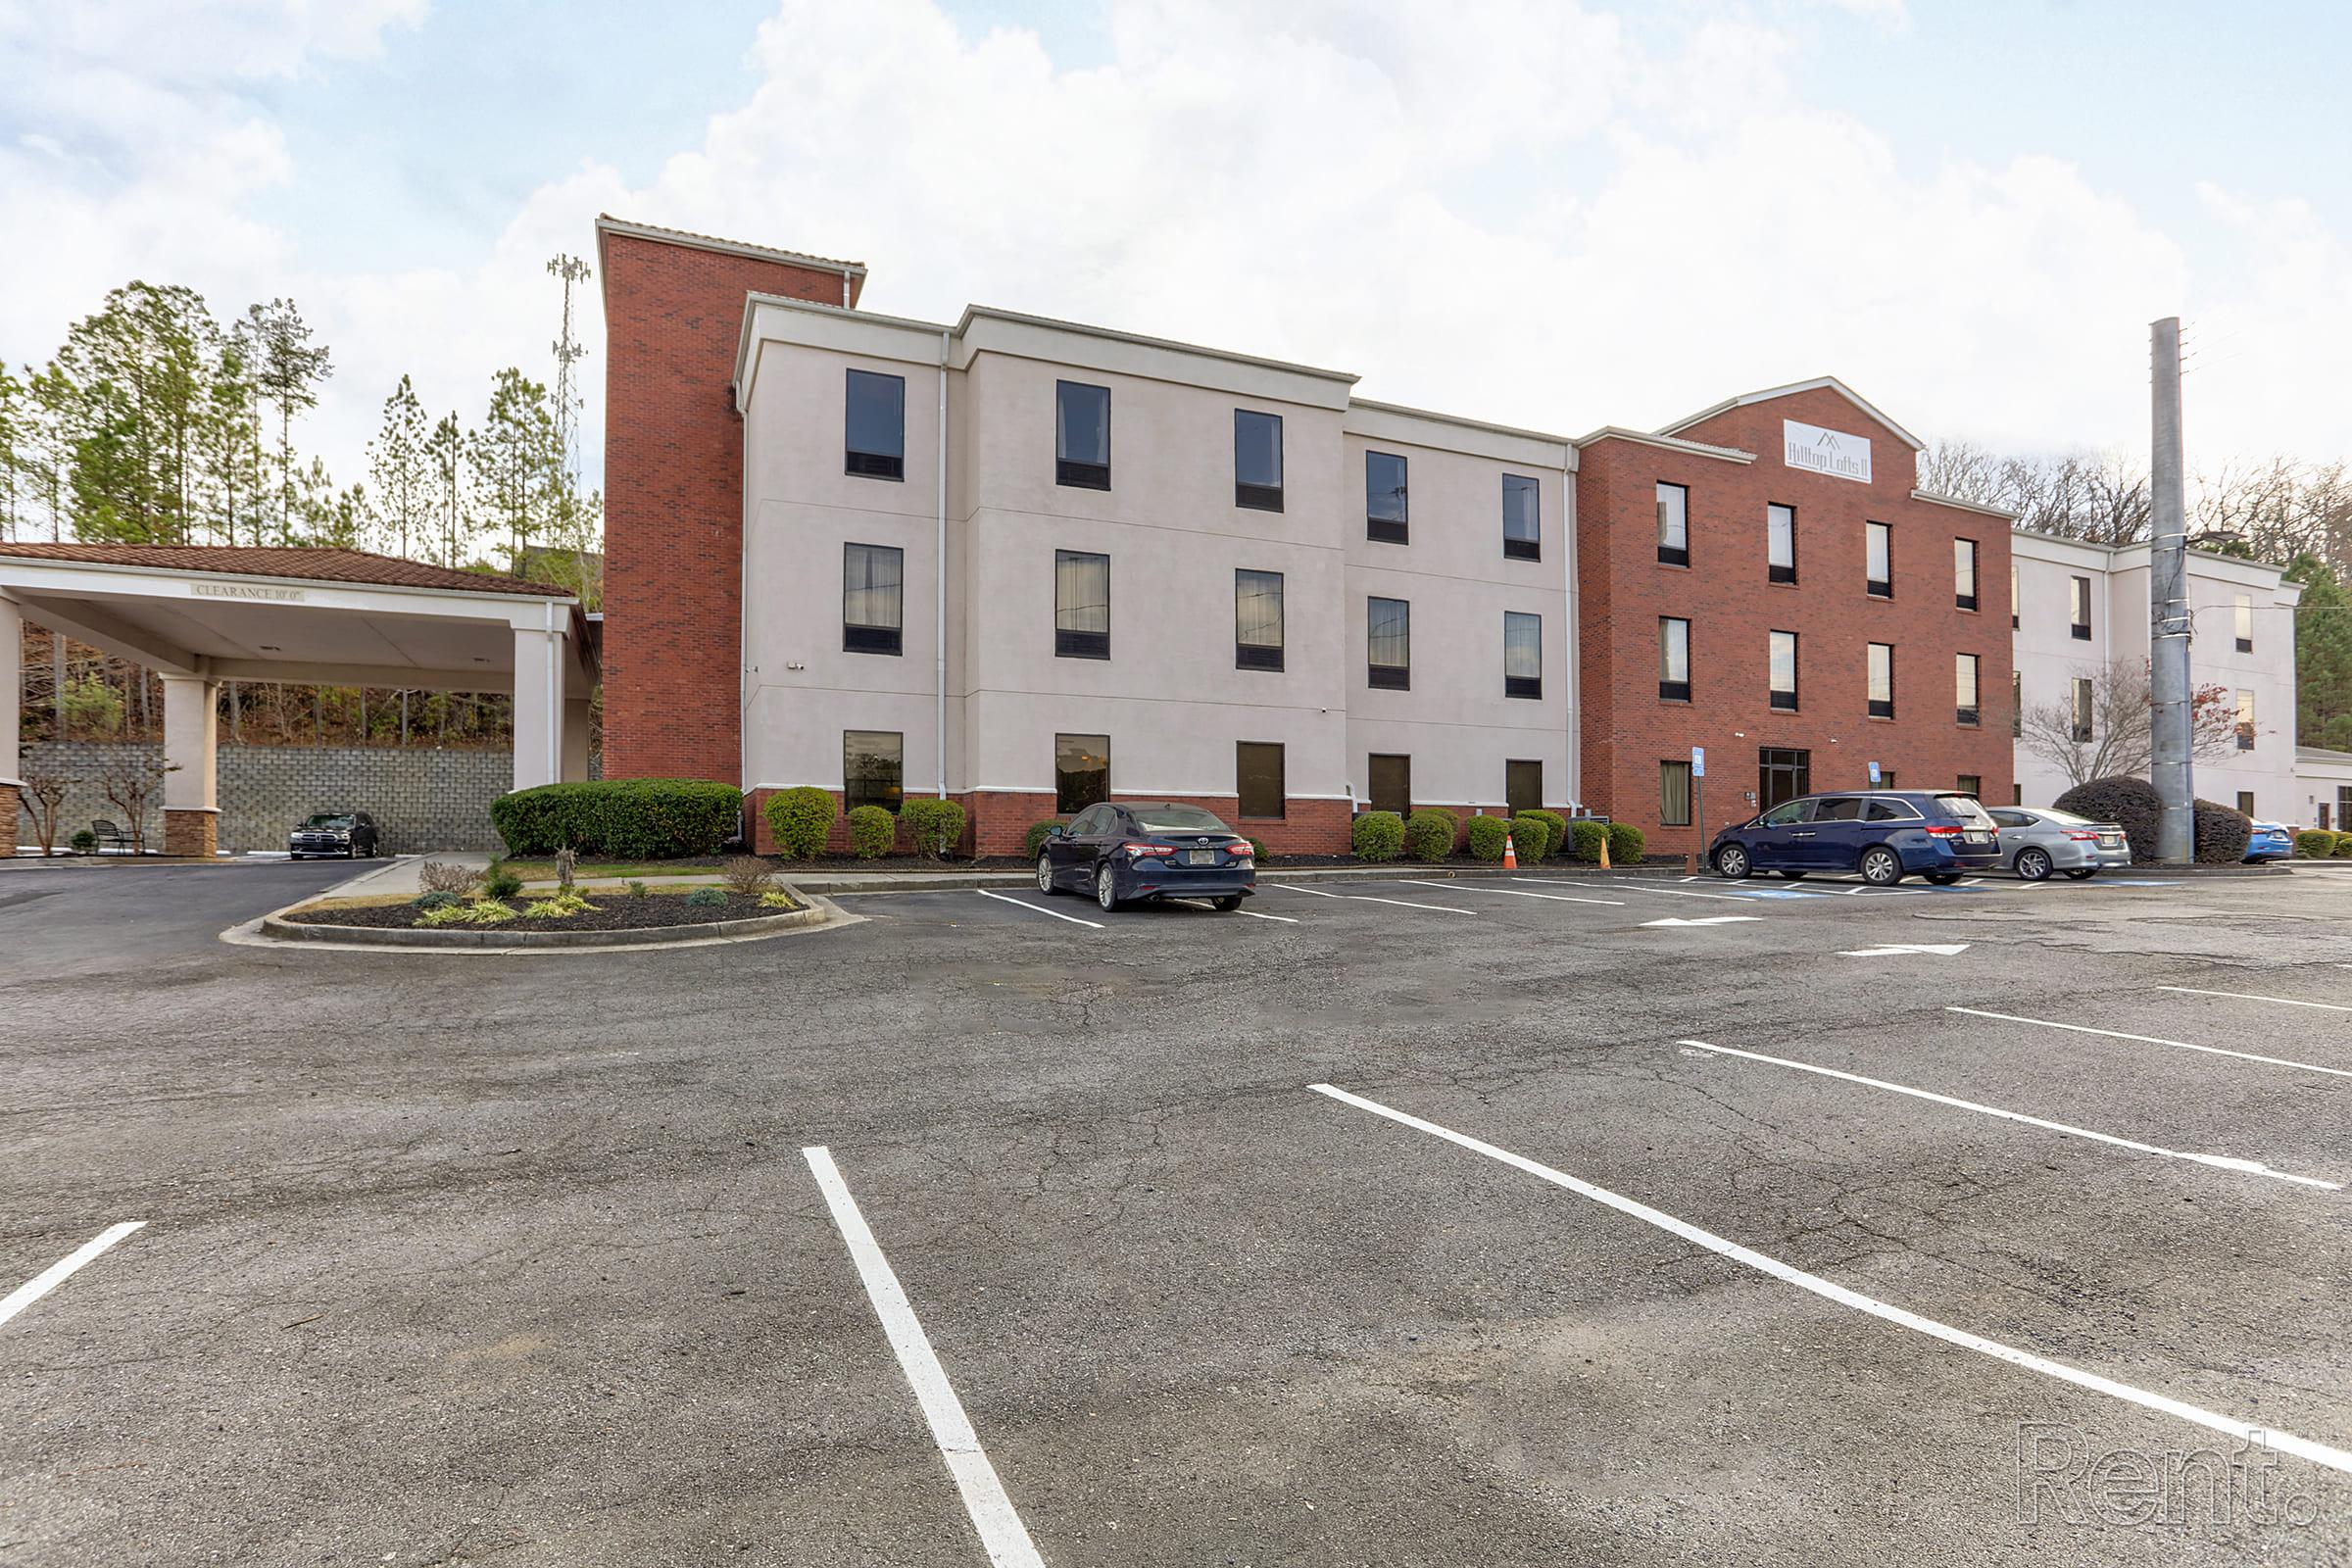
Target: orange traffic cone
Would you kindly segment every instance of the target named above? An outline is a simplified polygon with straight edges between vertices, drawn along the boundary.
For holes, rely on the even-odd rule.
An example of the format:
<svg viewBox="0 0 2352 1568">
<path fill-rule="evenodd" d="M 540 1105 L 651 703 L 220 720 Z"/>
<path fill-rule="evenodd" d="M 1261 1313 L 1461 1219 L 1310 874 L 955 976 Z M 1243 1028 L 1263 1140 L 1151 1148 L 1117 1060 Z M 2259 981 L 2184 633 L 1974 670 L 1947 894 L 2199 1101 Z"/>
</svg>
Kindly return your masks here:
<svg viewBox="0 0 2352 1568">
<path fill-rule="evenodd" d="M 1513 836 L 1507 831 L 1502 864 L 1505 869 L 1518 869 L 1518 862 Z"/>
<path fill-rule="evenodd" d="M 1610 869 L 1611 865 L 1607 836 L 1604 832 L 1599 841 L 1598 868 L 1603 869 Z"/>
</svg>

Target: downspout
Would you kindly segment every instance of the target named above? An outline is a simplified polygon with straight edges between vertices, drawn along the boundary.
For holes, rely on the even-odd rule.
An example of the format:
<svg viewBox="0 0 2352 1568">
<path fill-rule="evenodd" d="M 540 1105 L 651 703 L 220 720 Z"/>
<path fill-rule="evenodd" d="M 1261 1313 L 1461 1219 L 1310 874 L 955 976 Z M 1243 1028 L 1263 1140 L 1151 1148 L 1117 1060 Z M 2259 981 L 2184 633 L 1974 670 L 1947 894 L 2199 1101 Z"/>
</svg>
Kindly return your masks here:
<svg viewBox="0 0 2352 1568">
<path fill-rule="evenodd" d="M 935 497 L 935 788 L 939 799 L 947 799 L 946 779 L 945 719 L 947 672 L 946 644 L 947 620 L 947 468 L 948 465 L 947 379 L 952 334 L 944 329 L 941 334 L 937 402 L 937 449 Z"/>
<path fill-rule="evenodd" d="M 558 656 L 557 602 L 551 598 L 544 602 L 546 642 L 549 783 L 562 783 L 562 727 L 564 695 L 560 682 L 561 673 Z"/>
</svg>

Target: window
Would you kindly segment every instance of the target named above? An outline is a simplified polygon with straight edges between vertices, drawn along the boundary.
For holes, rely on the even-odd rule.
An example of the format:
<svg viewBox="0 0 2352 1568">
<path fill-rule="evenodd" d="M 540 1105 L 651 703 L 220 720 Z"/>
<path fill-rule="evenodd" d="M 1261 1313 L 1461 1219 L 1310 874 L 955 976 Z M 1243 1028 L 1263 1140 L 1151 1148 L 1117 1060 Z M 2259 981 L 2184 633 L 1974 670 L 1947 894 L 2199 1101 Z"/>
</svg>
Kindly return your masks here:
<svg viewBox="0 0 2352 1568">
<path fill-rule="evenodd" d="M 1761 809 L 1768 812 L 1777 808 L 1810 794 L 1809 751 L 1800 749 L 1760 748 L 1759 753 L 1759 783 L 1758 800 Z"/>
<path fill-rule="evenodd" d="M 2234 626 L 2236 651 L 2242 653 L 2253 652 L 2253 604 L 2250 594 L 2237 594 L 2234 603 Z"/>
<path fill-rule="evenodd" d="M 2012 710 L 2012 738 L 2022 738 L 2022 721 L 2023 713 L 2022 691 L 2022 671 L 2013 668 Z"/>
<path fill-rule="evenodd" d="M 1054 551 L 1055 657 L 1109 659 L 1109 620 L 1110 558 L 1106 555 L 1058 550 Z"/>
<path fill-rule="evenodd" d="M 903 551 L 897 548 L 849 543 L 845 547 L 843 605 L 843 646 L 845 651 L 897 656 L 903 654 Z"/>
<path fill-rule="evenodd" d="M 1109 798 L 1108 777 L 1108 737 L 1102 735 L 1056 734 L 1054 738 L 1054 766 L 1057 815 L 1075 812 L 1107 803 Z"/>
<path fill-rule="evenodd" d="M 2338 831 L 2352 827 L 2352 786 L 2339 785 L 2336 804 Z"/>
<path fill-rule="evenodd" d="M 1275 512 L 1283 512 L 1283 422 L 1281 416 L 1238 408 L 1235 413 L 1235 490 L 1237 507 Z"/>
<path fill-rule="evenodd" d="M 1537 614 L 1505 612 L 1503 619 L 1504 641 L 1504 694 L 1506 698 L 1541 699 L 1543 692 L 1542 616 Z"/>
<path fill-rule="evenodd" d="M 1775 630 L 1769 633 L 1770 705 L 1774 710 L 1794 710 L 1798 708 L 1797 633 Z"/>
<path fill-rule="evenodd" d="M 903 798 L 903 733 L 870 731 L 845 731 L 843 736 L 844 810 L 873 805 L 897 813 Z"/>
<path fill-rule="evenodd" d="M 2091 640 L 2091 589 L 2090 578 L 2073 575 L 2070 579 L 2072 612 L 2071 634 L 2075 640 Z"/>
<path fill-rule="evenodd" d="M 1410 685 L 1409 633 L 1409 602 L 1372 597 L 1367 602 L 1367 636 L 1368 685 L 1378 689 L 1407 690 Z"/>
<path fill-rule="evenodd" d="M 1872 643 L 1867 646 L 1868 710 L 1870 716 L 1892 718 L 1894 711 L 1892 646 L 1887 644 Z"/>
<path fill-rule="evenodd" d="M 1370 792 L 1370 808 L 1409 817 L 1412 808 L 1410 756 L 1373 754 L 1369 759 Z"/>
<path fill-rule="evenodd" d="M 1110 489 L 1110 395 L 1109 388 L 1066 381 L 1056 381 L 1056 484 L 1102 490 Z"/>
<path fill-rule="evenodd" d="M 1691 695 L 1690 668 L 1690 620 L 1681 618 L 1659 617 L 1659 695 L 1662 700 L 1689 701 Z"/>
<path fill-rule="evenodd" d="M 2255 814 L 2255 797 L 2252 791 L 2239 791 L 2236 796 L 2236 808 L 2241 814 L 2251 817 Z"/>
<path fill-rule="evenodd" d="M 1858 797 L 1830 797 L 1817 802 L 1810 820 L 1818 822 L 1859 821 L 1864 819 L 1866 802 Z"/>
<path fill-rule="evenodd" d="M 2020 626 L 2019 605 L 2019 577 L 2017 565 L 2013 559 L 2010 577 L 2012 612 L 2012 626 L 2013 630 Z"/>
<path fill-rule="evenodd" d="M 1409 543 L 1408 513 L 1408 468 L 1405 457 L 1371 451 L 1366 452 L 1366 536 L 1370 541 L 1399 544 Z"/>
<path fill-rule="evenodd" d="M 1282 818 L 1286 815 L 1285 748 L 1280 744 L 1241 742 L 1237 746 L 1237 786 L 1239 814 L 1245 818 Z"/>
<path fill-rule="evenodd" d="M 1244 569 L 1236 571 L 1236 668 L 1277 670 L 1284 669 L 1284 643 L 1283 577 L 1282 573 Z"/>
<path fill-rule="evenodd" d="M 2023 806 L 2023 787 L 2021 782 L 2020 784 L 2013 784 L 2013 804 Z"/>
<path fill-rule="evenodd" d="M 1658 481 L 1656 488 L 1656 504 L 1658 527 L 1657 559 L 1661 563 L 1678 565 L 1689 565 L 1688 512 L 1688 492 L 1685 486 Z"/>
<path fill-rule="evenodd" d="M 1815 803 L 1799 800 L 1785 803 L 1766 812 L 1761 819 L 1765 826 L 1784 826 L 1806 820 Z"/>
<path fill-rule="evenodd" d="M 1543 779 L 1543 762 L 1539 760 L 1508 760 L 1506 763 L 1505 796 L 1507 808 L 1513 815 L 1543 808 L 1544 803 Z"/>
<path fill-rule="evenodd" d="M 1509 559 L 1538 560 L 1541 555 L 1540 487 L 1536 478 L 1505 474 L 1502 478 L 1502 554 Z"/>
<path fill-rule="evenodd" d="M 1660 765 L 1660 826 L 1687 826 L 1691 824 L 1691 763 L 1687 760 L 1661 760 Z"/>
<path fill-rule="evenodd" d="M 1796 582 L 1795 526 L 1795 510 L 1790 507 L 1772 503 L 1767 509 L 1768 536 L 1768 580 L 1777 583 L 1792 583 Z"/>
<path fill-rule="evenodd" d="M 1878 783 L 1875 787 L 1886 790 L 1896 789 L 1896 775 L 1894 770 L 1882 768 Z"/>
<path fill-rule="evenodd" d="M 1867 821 L 1899 821 L 1920 819 L 1920 813 L 1906 803 L 1898 800 L 1873 799 L 1867 802 L 1863 819 Z M 1887 785 L 1883 787 L 1890 787 L 1890 778 Z"/>
<path fill-rule="evenodd" d="M 2239 751 L 2252 751 L 2255 747 L 2255 693 L 2247 690 L 2237 690 L 2236 695 L 2236 746 Z"/>
<path fill-rule="evenodd" d="M 1954 540 L 1955 567 L 1955 602 L 1958 609 L 1975 612 L 1979 607 L 1978 580 L 1978 543 L 1972 539 L 1959 538 Z"/>
<path fill-rule="evenodd" d="M 905 377 L 852 369 L 847 372 L 845 472 L 852 475 L 896 480 L 904 480 L 904 430 Z"/>
<path fill-rule="evenodd" d="M 1956 721 L 1961 725 L 1975 726 L 1980 723 L 1981 711 L 1979 682 L 1980 672 L 1980 657 L 1972 654 L 1957 654 L 1955 658 L 1955 688 Z"/>
<path fill-rule="evenodd" d="M 1891 546 L 1889 525 L 1880 522 L 1866 522 L 1866 590 L 1869 595 L 1884 598 L 1891 598 Z"/>
<path fill-rule="evenodd" d="M 1982 794 L 1982 775 L 1957 775 L 1956 786 L 1958 792 L 1973 799 L 1980 798 Z"/>
<path fill-rule="evenodd" d="M 2094 701 L 2093 683 L 2090 678 L 2079 677 L 2072 682 L 2073 708 L 2070 734 L 2073 741 L 2085 742 L 2093 740 Z"/>
</svg>

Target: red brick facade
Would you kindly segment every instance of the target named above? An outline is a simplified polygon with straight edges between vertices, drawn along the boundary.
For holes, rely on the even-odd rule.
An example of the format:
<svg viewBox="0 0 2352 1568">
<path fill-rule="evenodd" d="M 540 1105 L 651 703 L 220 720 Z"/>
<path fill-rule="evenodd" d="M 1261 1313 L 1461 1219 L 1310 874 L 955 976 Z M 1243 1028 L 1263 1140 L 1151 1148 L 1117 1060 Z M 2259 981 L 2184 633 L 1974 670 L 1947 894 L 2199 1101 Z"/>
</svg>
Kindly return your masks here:
<svg viewBox="0 0 2352 1568">
<path fill-rule="evenodd" d="M 1584 799 L 1592 808 L 1643 828 L 1652 853 L 1690 853 L 1720 827 L 1753 815 L 1763 747 L 1808 751 L 1812 790 L 1866 787 L 1873 760 L 1903 788 L 1947 788 L 1974 775 L 1987 802 L 2008 802 L 2012 783 L 2009 532 L 2005 519 L 1914 498 L 1914 454 L 1901 437 L 1832 388 L 1815 388 L 1727 410 L 1677 433 L 1680 439 L 1755 454 L 1752 465 L 1611 437 L 1582 447 L 1577 481 Z M 1790 468 L 1783 463 L 1783 418 L 1863 436 L 1873 444 L 1870 484 Z M 1702 824 L 1661 826 L 1660 762 L 1688 759 L 1693 745 L 1706 749 Z M 1690 702 L 1659 698 L 1659 617 L 1690 621 Z M 1656 484 L 1688 486 L 1689 566 L 1657 561 Z M 1767 505 L 1795 508 L 1796 583 L 1767 580 Z M 1771 708 L 1768 632 L 1798 634 L 1798 709 Z M 1866 643 L 1893 646 L 1894 718 L 1868 716 Z M 1892 598 L 1877 599 L 1865 591 L 1866 520 L 1890 525 Z M 1980 722 L 1972 728 L 1956 721 L 1955 655 L 1978 655 Z M 1977 541 L 1978 612 L 1955 606 L 1954 539 Z"/>
<path fill-rule="evenodd" d="M 606 365 L 605 777 L 692 777 L 741 783 L 739 708 L 742 517 L 742 433 L 730 393 L 747 294 L 757 292 L 840 303 L 846 283 L 843 271 L 608 230 L 603 235 L 603 295 L 608 335 Z M 863 277 L 852 276 L 852 305 Z"/>
</svg>

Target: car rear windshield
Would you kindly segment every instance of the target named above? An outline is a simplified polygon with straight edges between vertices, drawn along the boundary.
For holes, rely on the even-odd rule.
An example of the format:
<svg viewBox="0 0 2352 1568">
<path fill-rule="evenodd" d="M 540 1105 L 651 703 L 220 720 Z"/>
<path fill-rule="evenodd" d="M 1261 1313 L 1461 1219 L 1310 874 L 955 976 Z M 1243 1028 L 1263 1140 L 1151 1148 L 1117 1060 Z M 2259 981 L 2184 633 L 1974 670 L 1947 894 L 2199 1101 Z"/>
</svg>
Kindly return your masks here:
<svg viewBox="0 0 2352 1568">
<path fill-rule="evenodd" d="M 310 828 L 348 828 L 354 825 L 354 818 L 348 814 L 319 813 L 312 815 L 303 826 Z"/>
<path fill-rule="evenodd" d="M 1973 827 L 1990 827 L 1995 825 L 1977 800 L 1967 795 L 1949 794 L 1936 796 L 1936 804 L 1963 822 Z"/>
<path fill-rule="evenodd" d="M 2065 827 L 2090 826 L 2097 825 L 2090 819 L 2072 813 L 2050 808 L 2041 808 L 2036 813 L 2043 821 Z"/>
<path fill-rule="evenodd" d="M 1199 808 L 1171 805 L 1170 806 L 1134 808 L 1130 810 L 1140 826 L 1147 832 L 1231 832 L 1226 824 L 1212 814 Z"/>
</svg>

